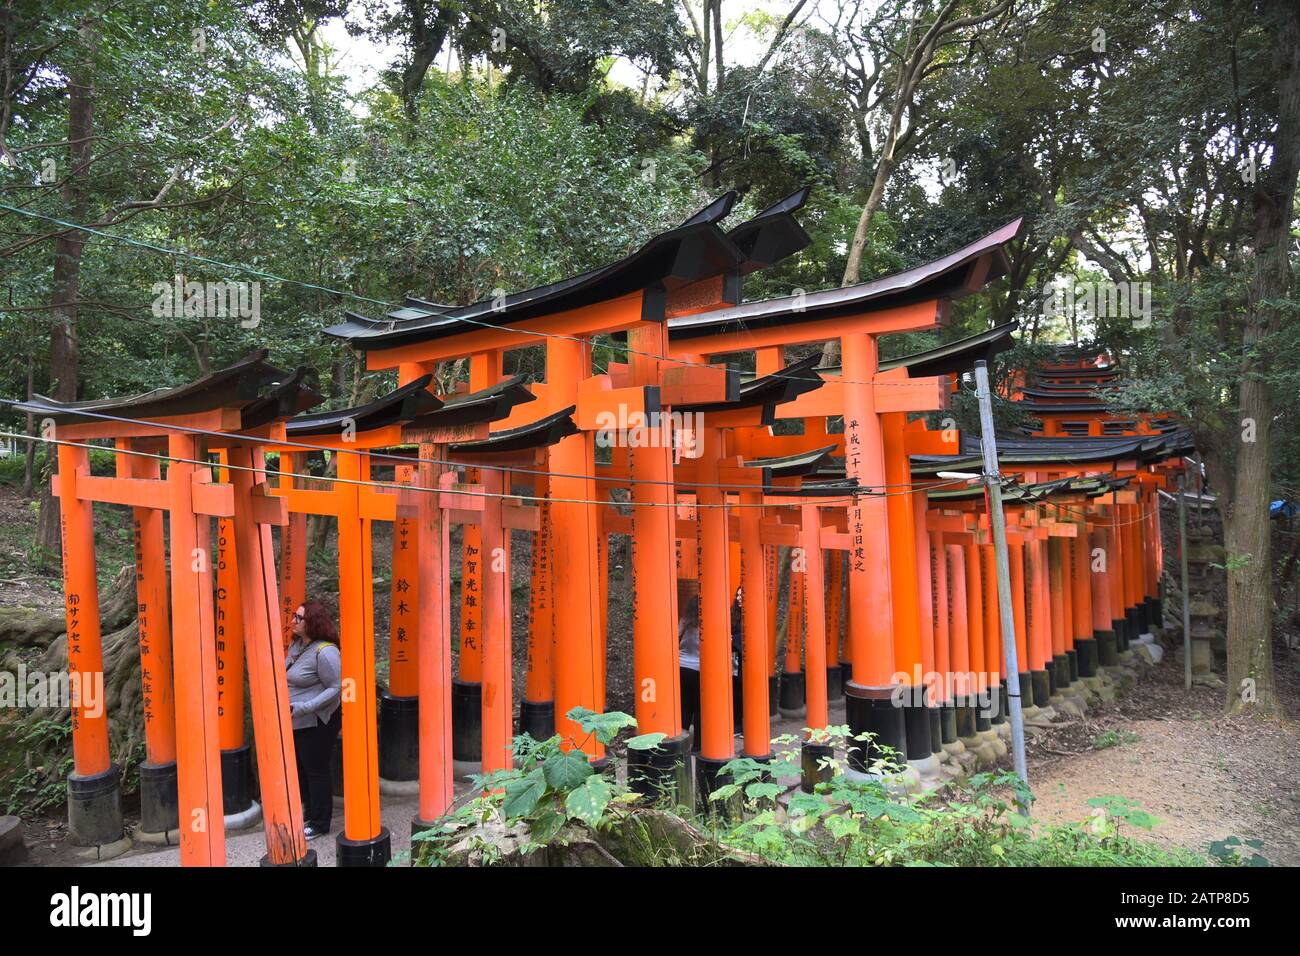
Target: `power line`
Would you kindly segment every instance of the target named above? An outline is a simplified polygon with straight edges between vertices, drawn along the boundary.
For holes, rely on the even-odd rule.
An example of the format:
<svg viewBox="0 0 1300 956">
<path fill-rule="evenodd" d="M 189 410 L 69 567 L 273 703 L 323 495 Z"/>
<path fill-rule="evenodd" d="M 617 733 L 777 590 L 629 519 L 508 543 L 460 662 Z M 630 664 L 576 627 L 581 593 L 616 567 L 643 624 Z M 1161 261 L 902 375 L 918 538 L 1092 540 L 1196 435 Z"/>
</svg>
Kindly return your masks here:
<svg viewBox="0 0 1300 956">
<path fill-rule="evenodd" d="M 5 431 L 0 431 L 0 437 L 9 437 L 30 442 L 37 441 L 53 445 L 135 456 L 166 462 L 185 463 L 207 468 L 224 468 L 268 476 L 277 475 L 294 479 L 390 489 L 395 492 L 414 491 L 433 493 L 443 492 L 471 497 L 508 499 L 553 504 L 578 504 L 594 506 L 613 506 L 687 508 L 722 508 L 732 510 L 739 508 L 774 508 L 782 505 L 771 503 L 727 503 L 719 504 L 616 501 L 609 499 L 574 499 L 507 493 L 476 492 L 457 489 L 452 490 L 363 479 L 350 479 L 265 469 L 147 452 L 136 449 L 107 448 L 92 444 Z M 818 499 L 821 504 L 851 503 L 861 497 L 882 497 L 913 493 L 913 491 L 879 494 L 861 492 L 851 495 Z M 763 492 L 761 488 L 749 488 L 745 490 Z"/>
<path fill-rule="evenodd" d="M 401 456 L 400 463 L 429 463 L 458 468 L 473 468 L 549 477 L 569 478 L 614 483 L 618 485 L 646 484 L 675 486 L 683 483 L 669 480 L 642 479 L 552 472 L 498 465 L 413 456 Z M 299 448 L 309 451 L 340 452 L 384 458 L 392 458 L 397 463 L 398 456 L 377 454 L 374 448 L 343 448 L 290 440 L 267 441 L 266 444 Z M 79 408 L 68 408 L 67 413 L 127 424 L 158 427 L 158 423 L 145 419 L 137 419 Z M 164 426 L 171 430 L 224 439 L 232 438 L 232 433 L 175 424 Z M 755 486 L 742 484 L 690 482 L 689 487 L 706 487 L 738 491 L 753 491 Z M 863 486 L 857 486 L 868 494 L 875 494 L 874 489 L 902 487 L 917 491 L 917 486 L 911 482 Z M 26 403 L 18 400 L 0 399 L 0 404 L 18 406 Z M 940 487 L 945 483 L 938 483 L 930 487 Z"/>
<path fill-rule="evenodd" d="M 267 279 L 378 305 L 388 308 L 390 303 L 363 295 L 277 275 L 245 264 L 228 262 L 106 232 L 96 227 L 79 224 L 1 203 L 2 209 L 148 250 L 163 255 L 187 258 L 228 269 L 243 271 Z M 594 345 L 593 340 L 576 336 L 525 329 L 509 325 L 501 325 L 461 316 L 453 316 L 455 320 L 491 330 L 508 332 L 548 339 L 552 338 L 587 345 Z M 605 346 L 628 355 L 636 355 L 687 367 L 718 368 L 708 363 L 696 362 L 632 348 L 609 341 Z M 828 380 L 836 384 L 908 387 L 909 383 L 904 382 L 847 380 L 842 377 Z M 828 382 L 818 374 L 812 377 L 775 372 L 765 377 L 805 382 Z"/>
</svg>

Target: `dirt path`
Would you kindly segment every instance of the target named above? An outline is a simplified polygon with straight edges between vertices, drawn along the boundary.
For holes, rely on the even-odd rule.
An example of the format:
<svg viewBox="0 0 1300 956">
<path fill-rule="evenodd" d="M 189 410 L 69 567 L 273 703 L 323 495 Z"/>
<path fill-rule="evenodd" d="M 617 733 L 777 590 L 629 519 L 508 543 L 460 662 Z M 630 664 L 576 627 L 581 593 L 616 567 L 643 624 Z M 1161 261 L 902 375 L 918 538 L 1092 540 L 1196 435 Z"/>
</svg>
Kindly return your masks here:
<svg viewBox="0 0 1300 956">
<path fill-rule="evenodd" d="M 1157 843 L 1205 852 L 1208 843 L 1232 836 L 1263 841 L 1262 854 L 1274 865 L 1300 865 L 1300 729 L 1295 722 L 1294 705 L 1300 684 L 1296 655 L 1288 653 L 1279 642 L 1275 649 L 1279 696 L 1292 713 L 1280 722 L 1222 715 L 1224 692 L 1201 687 L 1184 691 L 1181 654 L 1150 671 L 1115 704 L 1031 741 L 1028 750 L 1031 782 L 1037 797 L 1034 815 L 1056 823 L 1079 821 L 1090 816 L 1089 797 L 1119 796 L 1137 801 L 1142 809 L 1162 820 L 1147 836 Z M 1097 744 L 1119 740 L 1099 750 Z"/>
</svg>

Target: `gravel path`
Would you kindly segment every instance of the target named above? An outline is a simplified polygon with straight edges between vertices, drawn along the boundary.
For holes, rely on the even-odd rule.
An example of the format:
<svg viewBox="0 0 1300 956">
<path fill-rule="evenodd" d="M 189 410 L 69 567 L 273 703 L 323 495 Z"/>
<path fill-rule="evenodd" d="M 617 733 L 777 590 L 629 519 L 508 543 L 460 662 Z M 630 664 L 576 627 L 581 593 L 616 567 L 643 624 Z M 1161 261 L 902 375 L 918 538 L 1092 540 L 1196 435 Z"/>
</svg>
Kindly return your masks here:
<svg viewBox="0 0 1300 956">
<path fill-rule="evenodd" d="M 1232 836 L 1263 841 L 1262 854 L 1274 865 L 1300 865 L 1300 732 L 1293 715 L 1300 683 L 1300 659 L 1277 642 L 1275 662 L 1279 696 L 1291 713 L 1279 721 L 1223 715 L 1224 691 L 1203 687 L 1184 691 L 1181 650 L 1148 673 L 1116 703 L 1090 712 L 1086 719 L 1049 731 L 1029 745 L 1030 779 L 1037 797 L 1034 815 L 1058 823 L 1084 820 L 1089 814 L 1088 798 L 1114 795 L 1131 799 L 1162 821 L 1148 835 L 1156 843 L 1204 851 L 1208 843 Z M 1118 740 L 1113 746 L 1097 749 L 1098 737 L 1102 743 Z"/>
</svg>

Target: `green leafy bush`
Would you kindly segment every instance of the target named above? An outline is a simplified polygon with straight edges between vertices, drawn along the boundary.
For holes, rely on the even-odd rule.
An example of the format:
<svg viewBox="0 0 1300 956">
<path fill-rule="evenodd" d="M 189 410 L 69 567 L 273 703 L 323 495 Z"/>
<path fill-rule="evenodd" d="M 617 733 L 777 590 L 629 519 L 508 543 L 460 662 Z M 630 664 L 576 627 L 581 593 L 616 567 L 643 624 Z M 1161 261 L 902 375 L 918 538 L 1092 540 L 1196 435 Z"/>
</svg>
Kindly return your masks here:
<svg viewBox="0 0 1300 956">
<path fill-rule="evenodd" d="M 736 758 L 721 769 L 726 782 L 711 795 L 710 806 L 732 810 L 699 817 L 667 800 L 651 801 L 595 770 L 576 746 L 566 751 L 559 736 L 540 742 L 524 736 L 515 739 L 516 767 L 474 779 L 477 795 L 413 839 L 415 865 L 440 865 L 468 860 L 489 865 L 579 840 L 578 834 L 622 831 L 616 841 L 639 864 L 738 862 L 806 866 L 1153 866 L 1206 865 L 1208 859 L 1186 851 L 1164 849 L 1130 834 L 1160 823 L 1134 801 L 1121 797 L 1093 798 L 1089 820 L 1063 826 L 1037 822 L 1028 817 L 1033 795 L 1012 772 L 981 773 L 943 793 L 907 794 L 892 755 L 886 749 L 867 775 L 847 773 L 839 758 L 826 758 L 823 768 L 832 776 L 809 793 L 789 792 L 781 781 L 799 777 L 800 765 L 781 754 L 797 753 L 795 737 L 776 738 L 774 759 Z M 703 834 L 711 845 L 708 851 L 683 852 L 679 842 L 660 838 L 665 827 L 631 826 L 640 808 L 656 804 L 655 813 L 674 817 L 692 834 Z M 606 745 L 636 723 L 629 715 L 575 709 L 568 716 Z M 867 736 L 849 737 L 846 726 L 818 732 L 818 741 L 843 745 Z M 629 738 L 629 749 L 654 749 L 663 739 L 660 733 Z M 1233 863 L 1235 844 L 1215 856 Z"/>
</svg>

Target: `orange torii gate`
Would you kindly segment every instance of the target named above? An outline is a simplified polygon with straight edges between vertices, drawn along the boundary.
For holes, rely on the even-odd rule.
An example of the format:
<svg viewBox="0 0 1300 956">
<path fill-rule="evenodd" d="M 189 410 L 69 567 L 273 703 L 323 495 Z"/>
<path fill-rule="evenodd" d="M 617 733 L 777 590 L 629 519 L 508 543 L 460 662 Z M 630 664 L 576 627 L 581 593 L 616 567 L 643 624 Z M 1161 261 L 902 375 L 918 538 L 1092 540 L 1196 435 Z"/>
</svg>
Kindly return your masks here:
<svg viewBox="0 0 1300 956">
<path fill-rule="evenodd" d="M 414 509 L 418 546 L 416 595 L 417 648 L 419 809 L 411 822 L 412 833 L 428 829 L 450 809 L 453 796 L 454 764 L 450 608 L 450 525 L 457 519 L 468 528 L 476 517 L 491 541 L 503 535 L 513 519 L 518 527 L 537 527 L 516 507 L 504 502 L 502 472 L 493 469 L 486 485 L 458 485 L 445 455 L 454 443 L 482 441 L 488 435 L 488 422 L 506 418 L 515 404 L 532 399 L 515 378 L 483 391 L 449 397 L 440 409 L 402 424 L 399 442 L 416 447 L 411 488 L 399 492 L 399 509 Z M 494 628 L 490 636 L 494 645 L 488 656 L 489 693 L 479 695 L 480 752 L 485 773 L 508 765 L 510 700 L 509 637 L 506 628 Z M 508 617 L 509 580 L 496 581 L 483 594 Z M 422 390 L 428 382 L 417 378 L 407 386 Z"/>
<path fill-rule="evenodd" d="M 360 407 L 301 416 L 286 428 L 286 438 L 295 442 L 267 449 L 294 460 L 304 442 L 336 454 L 336 479 L 328 490 L 296 487 L 295 471 L 284 468 L 274 493 L 284 501 L 289 512 L 335 517 L 338 529 L 339 627 L 342 677 L 344 829 L 336 838 L 338 866 L 385 865 L 391 855 L 391 837 L 380 821 L 371 552 L 371 523 L 376 520 L 396 521 L 396 494 L 370 486 L 371 450 L 400 441 L 400 423 L 440 404 L 424 388 L 428 380 Z M 293 560 L 305 563 L 305 549 L 291 550 Z M 305 573 L 291 575 L 305 584 Z"/>
<path fill-rule="evenodd" d="M 754 350 L 758 375 L 771 373 L 783 366 L 785 348 L 839 339 L 843 364 L 840 378 L 828 377 L 825 386 L 778 409 L 778 415 L 806 419 L 844 415 L 843 445 L 848 480 L 872 493 L 858 494 L 848 510 L 850 605 L 872 612 L 851 614 L 850 638 L 853 678 L 845 688 L 851 732 L 874 734 L 872 746 L 850 754 L 853 768 L 863 771 L 873 764 L 880 744 L 907 754 L 907 725 L 914 725 L 915 750 L 929 749 L 930 719 L 919 702 L 897 707 L 899 673 L 906 682 L 921 659 L 920 628 L 914 620 L 894 618 L 889 550 L 896 540 L 902 552 L 915 543 L 915 525 L 896 508 L 891 526 L 882 417 L 890 413 L 943 408 L 948 382 L 939 378 L 909 379 L 904 369 L 879 370 L 876 339 L 881 334 L 930 328 L 944 320 L 949 300 L 976 290 L 1006 267 L 1001 247 L 1017 234 L 1019 220 L 948 256 L 906 272 L 862 285 L 751 303 L 672 320 L 669 327 L 675 358 L 702 364 L 709 356 Z M 765 454 L 764 439 L 757 435 L 747 453 Z M 761 589 L 761 576 L 754 574 L 755 589 Z"/>
<path fill-rule="evenodd" d="M 929 731 L 917 711 L 907 728 L 908 758 L 925 774 L 937 769 L 928 756 L 941 754 L 943 745 L 956 743 L 953 704 L 942 699 L 944 682 L 932 679 L 940 672 L 947 673 L 947 643 L 942 645 L 944 667 L 936 669 L 936 640 L 947 641 L 947 560 L 942 542 L 937 542 L 933 550 L 927 524 L 928 503 L 926 487 L 936 479 L 918 481 L 908 501 L 902 494 L 888 496 L 891 527 L 899 530 L 897 543 L 891 538 L 891 589 L 895 600 L 914 621 L 920 635 L 920 662 L 913 662 L 912 689 L 927 688 L 924 705 Z M 925 351 L 881 362 L 882 371 L 904 369 L 909 377 L 950 376 L 952 391 L 958 388 L 957 376 L 972 369 L 977 360 L 987 360 L 1010 347 L 1017 323 L 1012 321 Z M 945 455 L 960 450 L 956 427 L 930 432 L 922 420 L 907 421 L 906 413 L 894 412 L 882 417 L 888 486 L 902 489 L 912 478 L 908 462 L 911 455 Z M 986 633 L 1000 637 L 996 601 L 985 600 Z M 1000 727 L 1005 725 L 1005 713 L 998 699 L 989 720 Z M 934 589 L 936 577 L 943 580 L 943 615 L 938 611 Z M 981 560 L 986 564 L 992 561 L 991 544 L 981 544 Z M 995 592 L 992 574 L 984 574 L 985 589 Z M 902 540 L 909 524 L 913 529 L 913 541 Z M 839 367 L 819 370 L 830 374 L 841 373 Z M 939 556 L 944 558 L 942 566 L 934 565 Z M 975 722 L 985 719 L 978 713 Z"/>
<path fill-rule="evenodd" d="M 701 727 L 697 728 L 696 785 L 703 801 L 719 784 L 719 770 L 734 757 L 730 609 L 732 594 L 746 586 L 745 571 L 764 574 L 763 562 L 746 562 L 743 554 L 800 542 L 797 528 L 775 521 L 771 494 L 797 494 L 802 477 L 817 469 L 834 445 L 788 457 L 758 459 L 738 454 L 750 429 L 767 432 L 766 423 L 774 420 L 776 408 L 821 385 L 821 379 L 811 372 L 815 357 L 744 385 L 724 402 L 680 402 L 674 409 L 690 419 L 694 457 L 679 459 L 672 476 L 682 500 L 692 502 L 676 523 L 678 577 L 698 578 L 701 608 L 700 637 Z M 744 601 L 741 679 L 744 755 L 763 762 L 771 758 L 769 663 L 768 601 Z M 631 480 L 630 453 L 616 448 L 613 463 L 597 469 L 600 476 L 617 484 Z M 606 510 L 606 524 L 613 529 L 635 532 L 630 520 Z M 731 556 L 737 542 L 742 553 L 738 571 Z M 802 513 L 811 526 L 817 515 L 811 507 Z M 844 499 L 850 489 L 836 486 L 834 492 Z M 821 542 L 813 534 L 814 553 L 820 555 Z M 680 555 L 694 551 L 695 561 L 683 561 Z M 794 502 L 785 497 L 775 503 L 788 508 Z M 825 709 L 824 683 L 817 689 Z M 624 369 L 612 366 L 616 382 Z M 820 646 L 825 648 L 825 636 L 818 630 Z M 818 611 L 817 620 L 824 623 L 824 612 Z"/>
<path fill-rule="evenodd" d="M 402 747 L 417 742 L 416 766 L 426 760 L 419 732 L 396 722 L 413 713 L 432 722 L 428 793 L 422 783 L 422 805 L 439 807 L 429 821 L 447 809 L 451 785 L 450 750 L 434 746 L 450 732 L 448 631 L 436 626 L 446 613 L 446 511 L 453 511 L 462 523 L 477 522 L 486 534 L 501 538 L 503 515 L 514 517 L 519 509 L 504 507 L 499 471 L 486 472 L 482 486 L 456 486 L 443 467 L 448 443 L 486 438 L 490 421 L 504 419 L 515 405 L 533 399 L 515 378 L 485 391 L 439 399 L 428 390 L 432 377 L 426 374 L 363 406 L 298 417 L 286 425 L 289 442 L 275 450 L 298 455 L 303 446 L 334 451 L 339 472 L 329 491 L 292 487 L 292 475 L 283 475 L 275 493 L 286 499 L 292 512 L 335 516 L 339 527 L 340 628 L 343 651 L 344 706 L 344 832 L 337 837 L 339 866 L 384 865 L 390 856 L 390 836 L 380 819 L 380 767 L 384 759 L 377 724 L 370 526 L 376 520 L 393 522 L 397 537 L 404 521 L 418 546 L 413 548 L 416 571 L 403 589 L 396 582 L 406 563 L 396 565 L 393 582 L 407 611 L 394 619 L 411 619 L 417 628 L 416 649 L 408 654 L 404 644 L 390 645 L 390 658 L 399 657 L 403 668 L 414 669 L 418 699 L 432 701 L 424 710 L 408 697 L 389 709 L 388 747 Z M 475 722 L 492 745 L 484 752 L 499 755 L 484 768 L 500 769 L 509 739 L 508 633 L 486 635 L 497 657 L 504 645 L 505 666 L 494 660 L 492 673 L 504 680 L 504 690 L 483 699 L 484 714 L 494 718 Z M 373 488 L 371 468 L 378 463 L 406 471 L 408 483 Z M 379 451 L 417 442 L 422 451 L 413 461 L 406 451 Z M 508 620 L 508 585 L 503 599 L 499 588 L 487 589 L 486 600 L 504 600 Z M 499 733 L 504 699 L 505 735 Z"/>
<path fill-rule="evenodd" d="M 1141 536 L 1153 524 L 1141 515 L 1120 529 L 1116 525 L 1122 510 L 1137 502 L 1137 492 L 1124 487 L 1144 473 L 1153 481 L 1174 462 L 1187 437 L 1181 432 L 1152 435 L 1107 437 L 999 439 L 1000 467 L 1004 475 L 1017 474 L 1033 484 L 1008 490 L 1003 497 L 1011 527 L 1009 542 L 1017 615 L 1023 594 L 1028 636 L 1020 657 L 1029 669 L 1020 682 L 1028 704 L 1043 707 L 1059 700 L 1058 691 L 1071 692 L 1074 682 L 1095 676 L 1098 666 L 1113 666 L 1126 646 L 1125 633 L 1143 604 L 1141 568 L 1155 566 L 1159 540 Z M 960 456 L 928 457 L 912 464 L 923 475 L 979 467 L 973 444 Z M 967 492 L 931 492 L 932 504 L 976 496 Z M 1123 601 L 1138 601 L 1138 607 L 1111 607 L 1111 590 Z M 1127 537 L 1129 548 L 1117 550 L 1112 540 Z M 1023 588 L 1014 581 L 1024 560 Z"/>
<path fill-rule="evenodd" d="M 877 333 L 929 327 L 942 317 L 944 302 L 977 288 L 1004 265 L 999 247 L 1018 229 L 1018 222 L 935 263 L 861 287 L 717 309 L 734 297 L 726 272 L 747 262 L 715 227 L 731 202 L 717 202 L 678 229 L 657 237 L 628 259 L 567 282 L 459 309 L 413 300 L 382 323 L 355 317 L 330 332 L 367 351 L 370 367 L 428 371 L 437 361 L 468 356 L 485 366 L 488 377 L 499 374 L 500 354 L 544 336 L 547 350 L 547 383 L 534 389 L 553 407 L 564 401 L 576 405 L 581 434 L 561 442 L 550 456 L 553 496 L 566 481 L 572 506 L 553 506 L 557 604 L 587 623 L 572 630 L 557 623 L 556 702 L 590 706 L 601 699 L 599 608 L 591 605 L 599 593 L 599 513 L 593 514 L 594 465 L 589 438 L 600 412 L 642 413 L 674 407 L 662 393 L 651 403 L 636 369 L 636 355 L 658 364 L 661 392 L 672 387 L 663 349 L 644 348 L 638 336 L 662 335 L 662 316 L 675 313 L 671 326 L 674 337 L 710 340 L 674 346 L 673 360 L 698 380 L 712 372 L 700 358 L 736 347 L 727 324 L 747 327 L 744 348 L 759 347 L 761 372 L 781 368 L 784 345 L 841 337 L 846 366 L 844 378 L 820 415 L 850 412 L 846 440 L 853 481 L 883 487 L 883 448 L 876 412 L 941 406 L 939 381 L 906 381 L 906 373 L 878 375 L 873 349 Z M 857 614 L 850 623 L 858 693 L 852 706 L 859 731 L 878 724 L 883 742 L 903 743 L 902 723 L 891 699 L 895 637 L 909 660 L 919 659 L 919 638 L 914 629 L 885 630 L 883 641 L 867 639 L 890 616 Z M 853 508 L 851 592 L 858 605 L 889 586 L 884 549 L 867 549 L 865 537 L 888 530 L 884 500 L 871 495 Z M 633 384 L 620 388 L 585 367 L 593 334 L 630 331 Z M 754 506 L 755 518 L 741 522 L 741 575 L 752 595 L 767 590 L 762 567 L 744 570 L 747 541 L 761 555 L 761 492 L 740 503 Z M 675 689 L 674 614 L 648 616 L 662 654 L 644 655 Z M 640 495 L 672 487 L 639 470 L 632 480 Z M 682 743 L 674 706 L 659 714 L 674 749 Z M 747 633 L 763 634 L 760 610 L 751 600 L 745 610 Z M 766 675 L 772 664 L 755 660 L 747 664 L 750 681 Z M 637 560 L 636 582 L 671 576 L 671 566 L 645 575 Z M 653 730 L 654 717 L 637 704 L 642 730 Z M 669 448 L 651 458 L 660 470 L 671 461 Z M 654 548 L 643 561 L 656 565 L 665 549 Z M 669 594 L 671 606 L 674 587 L 646 588 L 646 593 Z M 794 316 L 795 333 L 773 326 Z M 868 533 L 865 518 L 881 507 Z M 588 742 L 592 757 L 600 758 L 598 744 Z M 648 695 L 639 695 L 638 702 L 658 703 Z M 758 737 L 757 719 L 747 738 Z M 805 416 L 793 402 L 790 415 Z M 780 210 L 770 220 L 784 222 Z M 714 399 L 725 402 L 725 388 Z"/>
<path fill-rule="evenodd" d="M 735 196 L 730 193 L 621 261 L 567 281 L 458 309 L 412 299 L 382 323 L 354 316 L 329 332 L 366 351 L 371 369 L 397 368 L 403 377 L 431 371 L 439 361 L 470 357 L 471 374 L 487 384 L 500 378 L 504 352 L 545 340 L 547 381 L 531 386 L 550 411 L 574 406 L 579 432 L 560 440 L 548 453 L 554 608 L 554 695 L 556 728 L 569 746 L 577 746 L 599 763 L 604 748 L 566 716 L 573 707 L 603 710 L 604 666 L 599 496 L 596 489 L 595 435 L 600 430 L 626 431 L 629 419 L 661 413 L 689 394 L 723 401 L 728 383 L 725 369 L 677 370 L 668 366 L 664 320 L 671 309 L 689 307 L 690 297 L 728 283 L 724 275 L 749 261 L 716 224 L 730 209 Z M 672 446 L 661 444 L 638 450 L 632 461 L 636 551 L 634 555 L 636 711 L 641 732 L 663 732 L 669 761 L 647 760 L 633 775 L 652 784 L 686 755 L 678 698 L 676 597 L 674 583 Z M 626 331 L 631 354 L 628 385 L 616 388 L 609 375 L 594 375 L 590 357 L 595 336 Z"/>
<path fill-rule="evenodd" d="M 213 598 L 211 518 L 227 519 L 231 524 L 242 596 L 241 611 L 262 792 L 267 849 L 264 865 L 315 865 L 315 853 L 306 847 L 296 775 L 279 625 L 270 525 L 284 523 L 284 506 L 267 496 L 261 449 L 283 434 L 282 419 L 320 401 L 320 396 L 301 386 L 301 370 L 293 375 L 267 365 L 264 351 L 186 385 L 127 398 L 66 404 L 39 397 L 20 407 L 50 421 L 46 436 L 59 443 L 60 471 L 53 484 L 61 503 L 70 677 L 102 680 L 102 656 L 92 519 L 94 501 L 167 514 L 171 546 L 171 649 L 174 672 L 185 677 L 173 681 L 152 647 L 142 650 L 142 666 L 148 662 L 153 695 L 146 717 L 158 717 L 170 681 L 174 704 L 177 811 L 182 865 L 222 865 L 226 863 L 219 735 L 217 653 Z M 120 840 L 122 833 L 118 767 L 109 761 L 107 715 L 87 712 L 84 700 L 72 709 L 74 770 L 69 780 L 69 822 L 74 841 L 102 847 Z M 142 526 L 139 594 L 146 596 L 144 637 L 158 633 L 163 570 L 159 536 Z M 115 440 L 120 457 L 149 456 L 169 462 L 166 477 L 157 477 L 152 466 L 136 466 L 129 477 L 100 478 L 90 473 L 87 441 Z M 206 454 L 224 449 L 230 471 L 230 484 L 215 483 Z M 155 763 L 147 799 L 166 803 L 170 784 Z M 165 731 L 155 730 L 152 754 L 167 757 Z"/>
</svg>

